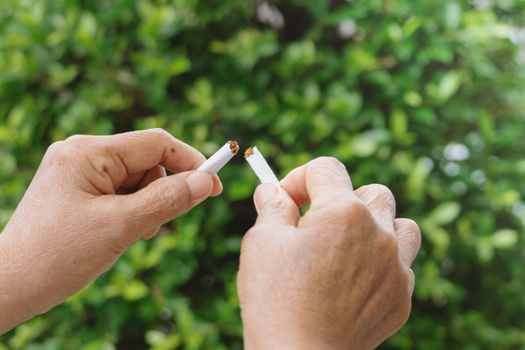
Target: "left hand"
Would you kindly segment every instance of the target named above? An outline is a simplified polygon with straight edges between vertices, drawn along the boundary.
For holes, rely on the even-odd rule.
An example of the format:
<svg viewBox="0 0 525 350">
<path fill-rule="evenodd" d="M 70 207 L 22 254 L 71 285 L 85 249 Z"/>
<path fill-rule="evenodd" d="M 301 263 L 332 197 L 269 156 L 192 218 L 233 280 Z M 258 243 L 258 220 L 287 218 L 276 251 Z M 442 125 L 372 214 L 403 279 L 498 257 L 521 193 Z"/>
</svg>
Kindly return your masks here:
<svg viewBox="0 0 525 350">
<path fill-rule="evenodd" d="M 74 136 L 52 145 L 48 150 L 30 186 L 0 238 L 0 329 L 1 334 L 17 324 L 37 314 L 45 312 L 79 290 L 109 268 L 124 251 L 139 238 L 154 236 L 160 225 L 173 219 L 211 196 L 218 195 L 223 189 L 218 177 L 194 170 L 206 159 L 201 153 L 159 128 L 110 136 Z M 175 172 L 174 176 L 166 176 L 165 167 Z"/>
</svg>

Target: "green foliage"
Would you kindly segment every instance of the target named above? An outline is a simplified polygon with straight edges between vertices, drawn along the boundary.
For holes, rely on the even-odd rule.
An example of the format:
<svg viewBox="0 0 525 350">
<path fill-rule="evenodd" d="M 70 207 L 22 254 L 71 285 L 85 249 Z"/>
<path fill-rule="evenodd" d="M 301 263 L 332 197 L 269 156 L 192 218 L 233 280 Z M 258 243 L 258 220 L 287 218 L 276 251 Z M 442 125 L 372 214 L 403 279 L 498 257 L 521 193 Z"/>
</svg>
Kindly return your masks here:
<svg viewBox="0 0 525 350">
<path fill-rule="evenodd" d="M 247 0 L 55 0 L 51 1 L 3 0 L 0 4 L 0 225 L 5 225 L 32 176 L 47 145 L 75 133 L 100 134 L 160 126 L 209 155 L 228 138 L 237 138 L 244 146 L 255 144 L 266 154 L 280 175 L 318 155 L 335 155 L 347 165 L 356 186 L 379 181 L 391 187 L 397 198 L 399 216 L 415 218 L 422 227 L 423 248 L 414 268 L 417 278 L 412 319 L 383 349 L 525 349 L 525 277 L 524 260 L 525 174 L 524 101 L 525 91 L 523 1 L 399 0 L 338 1 L 302 0 L 272 2 L 285 19 L 282 29 L 259 21 L 255 2 Z M 162 235 L 151 241 L 138 243 L 107 273 L 57 309 L 24 324 L 0 338 L 0 349 L 240 349 L 242 332 L 235 289 L 235 275 L 241 236 L 255 219 L 250 198 L 257 181 L 240 157 L 220 173 L 226 192 L 165 227 Z"/>
</svg>

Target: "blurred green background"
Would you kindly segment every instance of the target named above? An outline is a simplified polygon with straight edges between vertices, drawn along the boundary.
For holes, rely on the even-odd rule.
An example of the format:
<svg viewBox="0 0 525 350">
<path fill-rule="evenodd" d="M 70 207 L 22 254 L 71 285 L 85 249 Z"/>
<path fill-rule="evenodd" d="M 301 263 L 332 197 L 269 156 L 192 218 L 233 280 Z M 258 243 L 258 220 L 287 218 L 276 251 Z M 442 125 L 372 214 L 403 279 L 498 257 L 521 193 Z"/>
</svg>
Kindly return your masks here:
<svg viewBox="0 0 525 350">
<path fill-rule="evenodd" d="M 297 0 L 262 2 L 246 0 L 1 0 L 0 9 L 0 227 L 4 226 L 20 199 L 49 143 L 74 134 L 105 134 L 160 126 L 208 155 L 230 138 L 236 138 L 245 146 L 257 144 L 281 176 L 315 156 L 332 154 L 346 164 L 356 186 L 377 182 L 390 186 L 397 198 L 399 216 L 417 219 L 423 232 L 423 248 L 414 268 L 418 276 L 412 317 L 406 326 L 380 349 L 525 349 L 525 255 L 524 246 L 525 188 L 525 2 L 520 0 L 352 0 Z M 234 283 L 241 237 L 256 217 L 250 197 L 258 181 L 240 156 L 220 173 L 226 190 L 222 196 L 209 201 L 164 228 L 160 236 L 149 242 L 139 242 L 107 273 L 62 305 L 0 337 L 0 349 L 240 349 L 242 332 Z"/>
</svg>

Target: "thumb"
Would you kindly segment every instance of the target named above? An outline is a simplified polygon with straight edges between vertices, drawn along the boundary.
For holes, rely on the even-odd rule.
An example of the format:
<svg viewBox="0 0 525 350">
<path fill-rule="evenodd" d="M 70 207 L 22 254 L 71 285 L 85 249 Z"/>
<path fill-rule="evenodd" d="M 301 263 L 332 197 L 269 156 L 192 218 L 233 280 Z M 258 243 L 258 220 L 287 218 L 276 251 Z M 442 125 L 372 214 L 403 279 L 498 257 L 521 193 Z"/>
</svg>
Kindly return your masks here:
<svg viewBox="0 0 525 350">
<path fill-rule="evenodd" d="M 130 244 L 147 232 L 179 216 L 203 201 L 210 196 L 213 190 L 213 176 L 207 173 L 198 171 L 191 171 L 177 174 L 158 179 L 142 189 L 132 194 L 120 196 L 112 196 L 115 201 L 116 212 L 124 226 L 122 234 L 131 240 Z"/>
<path fill-rule="evenodd" d="M 254 194 L 254 202 L 258 215 L 256 224 L 260 224 L 267 223 L 277 225 L 291 225 L 296 226 L 300 217 L 299 209 L 295 203 L 286 191 L 280 187 L 270 184 L 263 184 L 258 186 Z"/>
</svg>

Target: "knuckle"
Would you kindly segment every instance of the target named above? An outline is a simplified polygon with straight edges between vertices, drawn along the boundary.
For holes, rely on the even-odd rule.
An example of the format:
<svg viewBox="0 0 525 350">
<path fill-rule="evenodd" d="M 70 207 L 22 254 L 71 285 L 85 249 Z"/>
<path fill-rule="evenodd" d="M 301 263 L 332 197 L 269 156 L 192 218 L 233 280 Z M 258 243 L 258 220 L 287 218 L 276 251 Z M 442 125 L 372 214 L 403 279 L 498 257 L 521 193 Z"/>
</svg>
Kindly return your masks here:
<svg viewBox="0 0 525 350">
<path fill-rule="evenodd" d="M 371 206 L 387 209 L 395 218 L 396 208 L 396 202 L 391 192 L 387 192 L 383 192 L 379 193 L 377 197 L 370 203 L 370 207 Z"/>
<path fill-rule="evenodd" d="M 282 198 L 278 198 L 278 199 L 266 204 L 266 208 L 263 209 L 268 210 L 272 212 L 279 212 L 285 209 L 287 209 L 287 202 Z"/>
<path fill-rule="evenodd" d="M 160 138 L 164 139 L 168 139 L 171 138 L 171 135 L 165 130 L 161 128 L 152 128 L 154 129 L 150 129 L 147 131 L 153 134 Z"/>
<path fill-rule="evenodd" d="M 56 141 L 49 146 L 46 151 L 46 156 L 52 156 L 58 152 L 60 148 L 64 146 L 64 141 Z"/>
<path fill-rule="evenodd" d="M 69 136 L 65 141 L 66 144 L 75 145 L 79 145 L 84 143 L 89 137 L 90 136 L 77 134 L 75 135 Z"/>
<path fill-rule="evenodd" d="M 61 142 L 60 146 L 58 148 L 57 154 L 59 158 L 68 160 L 72 159 L 76 159 L 78 156 L 78 152 L 82 151 L 82 149 L 85 149 L 86 141 L 88 141 L 90 137 L 86 135 L 72 135 L 65 140 Z"/>
<path fill-rule="evenodd" d="M 387 186 L 380 184 L 372 184 L 371 186 L 374 192 L 377 193 L 377 197 L 378 197 L 389 203 L 395 203 L 395 198 L 391 190 Z"/>
<path fill-rule="evenodd" d="M 321 166 L 335 168 L 342 168 L 346 169 L 343 163 L 341 162 L 336 158 L 332 156 L 323 156 L 316 158 L 311 162 L 316 166 Z"/>
<path fill-rule="evenodd" d="M 391 207 L 395 209 L 396 205 L 395 197 L 392 192 L 387 186 L 380 184 L 371 184 L 362 187 L 356 191 L 357 194 L 371 199 L 368 204 L 369 206 L 384 207 Z"/>
<path fill-rule="evenodd" d="M 380 192 L 386 192 L 391 193 L 390 189 L 386 186 L 382 184 L 376 183 L 372 183 L 374 184 L 367 185 L 375 191 Z"/>
<path fill-rule="evenodd" d="M 46 153 L 46 157 L 51 161 L 60 163 L 64 162 L 68 162 L 74 159 L 76 157 L 73 155 L 74 149 L 71 144 L 66 141 L 59 141 L 52 144 L 48 149 Z"/>
<path fill-rule="evenodd" d="M 410 235 L 411 243 L 413 248 L 418 250 L 421 246 L 422 239 L 421 232 L 419 226 L 414 220 L 408 219 L 400 219 L 405 228 L 404 232 L 406 232 Z"/>
<path fill-rule="evenodd" d="M 413 247 L 418 250 L 421 248 L 422 239 L 421 233 L 419 227 L 416 223 L 412 221 L 412 228 L 411 233 L 412 231 Z"/>
<path fill-rule="evenodd" d="M 410 230 L 420 235 L 420 230 L 419 226 L 414 220 L 410 219 L 406 219 L 406 223 L 410 228 Z"/>
<path fill-rule="evenodd" d="M 402 224 L 408 228 L 407 230 L 410 231 L 415 231 L 419 232 L 419 226 L 414 220 L 406 218 L 402 218 L 404 219 L 399 219 L 402 223 Z"/>
</svg>

